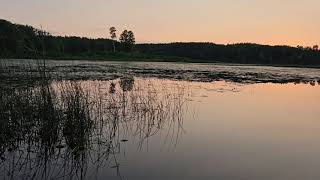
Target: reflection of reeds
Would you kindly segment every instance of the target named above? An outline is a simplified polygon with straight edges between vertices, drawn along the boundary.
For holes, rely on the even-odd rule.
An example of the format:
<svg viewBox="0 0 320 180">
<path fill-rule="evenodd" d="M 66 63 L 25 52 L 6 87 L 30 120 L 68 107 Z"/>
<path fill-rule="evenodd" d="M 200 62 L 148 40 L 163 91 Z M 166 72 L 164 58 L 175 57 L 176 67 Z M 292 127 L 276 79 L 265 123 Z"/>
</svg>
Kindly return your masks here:
<svg viewBox="0 0 320 180">
<path fill-rule="evenodd" d="M 92 124 L 90 117 L 89 102 L 88 103 L 89 97 L 76 82 L 69 82 L 71 83 L 66 83 L 61 86 L 61 97 L 64 114 L 63 133 L 66 139 L 67 145 L 75 152 L 79 150 L 83 150 L 86 146 L 86 144 L 90 131 Z"/>
<path fill-rule="evenodd" d="M 116 155 L 121 152 L 121 144 L 129 140 L 138 139 L 138 147 L 143 148 L 149 138 L 164 130 L 167 132 L 167 136 L 177 140 L 182 127 L 184 100 L 184 87 L 179 87 L 171 91 L 163 87 L 161 94 L 153 81 L 137 81 L 130 77 L 110 82 L 86 81 L 65 81 L 50 83 L 45 81 L 34 87 L 4 91 L 0 91 L 0 134 L 0 177 L 7 178 L 16 178 L 23 175 L 27 179 L 46 179 L 64 177 L 68 179 L 77 178 L 81 179 L 87 176 L 89 166 L 99 168 L 110 166 L 117 168 L 117 175 L 120 175 L 120 165 Z"/>
</svg>

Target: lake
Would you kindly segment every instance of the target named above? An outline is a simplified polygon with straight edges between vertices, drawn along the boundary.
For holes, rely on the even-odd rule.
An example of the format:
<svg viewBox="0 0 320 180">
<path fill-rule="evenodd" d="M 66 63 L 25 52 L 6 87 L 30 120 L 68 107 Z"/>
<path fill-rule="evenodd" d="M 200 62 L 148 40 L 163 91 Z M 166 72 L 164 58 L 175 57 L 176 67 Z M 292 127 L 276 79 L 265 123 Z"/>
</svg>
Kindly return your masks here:
<svg viewBox="0 0 320 180">
<path fill-rule="evenodd" d="M 246 180 L 265 179 L 287 180 L 320 179 L 320 116 L 319 112 L 320 98 L 320 70 L 316 69 L 212 64 L 163 63 L 79 61 L 1 60 L 0 126 L 0 179 L 151 179 L 242 179 Z"/>
</svg>

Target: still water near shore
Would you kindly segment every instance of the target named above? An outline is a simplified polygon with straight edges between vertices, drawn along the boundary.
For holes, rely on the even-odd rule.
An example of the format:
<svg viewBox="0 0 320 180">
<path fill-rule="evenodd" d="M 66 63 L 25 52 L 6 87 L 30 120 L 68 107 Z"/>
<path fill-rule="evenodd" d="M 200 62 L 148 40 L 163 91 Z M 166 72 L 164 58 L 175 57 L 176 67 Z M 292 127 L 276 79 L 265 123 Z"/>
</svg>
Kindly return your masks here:
<svg viewBox="0 0 320 180">
<path fill-rule="evenodd" d="M 319 120 L 320 88 L 318 84 L 296 83 L 292 82 L 283 84 L 275 83 L 241 83 L 222 80 L 210 82 L 189 81 L 155 77 L 127 76 L 108 80 L 99 79 L 73 80 L 54 79 L 23 88 L 17 87 L 13 90 L 6 89 L 1 92 L 1 144 L 0 177 L 4 179 L 151 179 L 288 179 L 320 179 L 318 168 L 320 164 L 320 124 Z"/>
</svg>

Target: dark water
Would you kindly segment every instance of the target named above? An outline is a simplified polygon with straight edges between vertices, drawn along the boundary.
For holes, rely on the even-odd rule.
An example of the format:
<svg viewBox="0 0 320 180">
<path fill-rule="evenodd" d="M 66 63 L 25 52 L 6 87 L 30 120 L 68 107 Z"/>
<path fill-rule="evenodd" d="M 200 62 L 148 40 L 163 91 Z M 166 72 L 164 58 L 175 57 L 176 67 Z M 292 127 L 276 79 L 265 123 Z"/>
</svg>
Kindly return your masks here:
<svg viewBox="0 0 320 180">
<path fill-rule="evenodd" d="M 32 68 L 33 64 L 27 65 L 19 61 L 3 66 L 2 71 L 0 101 L 0 179 L 280 179 L 319 179 L 320 154 L 320 125 L 319 121 L 320 87 L 317 83 L 320 72 L 316 69 L 281 68 L 209 65 L 169 64 L 158 63 L 125 65 L 117 63 L 102 63 L 81 65 L 68 62 L 48 62 L 47 67 L 47 75 L 44 79 Z M 219 74 L 218 80 L 212 78 L 212 74 Z M 168 73 L 170 69 L 181 73 Z"/>
</svg>

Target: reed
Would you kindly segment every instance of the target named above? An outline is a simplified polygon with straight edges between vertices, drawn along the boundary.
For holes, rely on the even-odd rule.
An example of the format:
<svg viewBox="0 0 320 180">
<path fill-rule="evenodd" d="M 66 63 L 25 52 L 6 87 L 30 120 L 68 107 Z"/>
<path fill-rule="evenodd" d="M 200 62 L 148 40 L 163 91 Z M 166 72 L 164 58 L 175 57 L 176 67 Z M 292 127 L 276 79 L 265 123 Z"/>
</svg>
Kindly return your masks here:
<svg viewBox="0 0 320 180">
<path fill-rule="evenodd" d="M 119 178 L 121 166 L 118 157 L 123 150 L 123 144 L 129 141 L 137 140 L 137 149 L 148 148 L 148 139 L 160 133 L 167 134 L 167 141 L 175 143 L 182 131 L 185 102 L 185 87 L 176 87 L 175 91 L 165 90 L 169 87 L 163 87 L 161 93 L 159 87 L 164 86 L 149 80 L 137 80 L 129 75 L 121 79 L 110 81 L 78 81 L 74 80 L 52 81 L 44 78 L 31 87 L 6 89 L 0 91 L 0 158 L 0 175 L 5 179 L 24 177 L 28 179 L 47 179 L 60 178 L 81 179 L 87 177 L 92 167 L 101 168 L 108 166 L 116 168 Z"/>
</svg>

